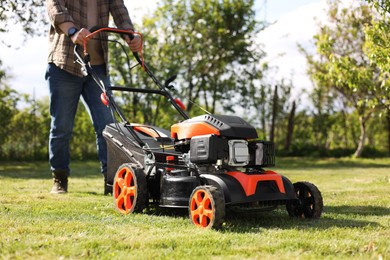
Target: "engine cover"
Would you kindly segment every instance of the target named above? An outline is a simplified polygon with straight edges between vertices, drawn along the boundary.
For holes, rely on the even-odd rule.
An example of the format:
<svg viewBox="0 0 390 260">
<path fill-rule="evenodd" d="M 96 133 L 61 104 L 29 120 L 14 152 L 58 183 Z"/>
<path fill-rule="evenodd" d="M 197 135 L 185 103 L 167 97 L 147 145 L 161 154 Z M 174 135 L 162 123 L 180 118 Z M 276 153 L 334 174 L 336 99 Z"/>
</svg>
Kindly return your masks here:
<svg viewBox="0 0 390 260">
<path fill-rule="evenodd" d="M 210 134 L 219 136 L 223 136 L 228 138 L 245 139 L 254 139 L 258 138 L 258 136 L 255 128 L 241 118 L 236 116 L 218 115 L 201 115 L 203 116 L 198 116 L 173 125 L 172 124 L 171 131 L 171 137 L 177 140 L 190 139 L 195 136 L 206 135 Z"/>
</svg>

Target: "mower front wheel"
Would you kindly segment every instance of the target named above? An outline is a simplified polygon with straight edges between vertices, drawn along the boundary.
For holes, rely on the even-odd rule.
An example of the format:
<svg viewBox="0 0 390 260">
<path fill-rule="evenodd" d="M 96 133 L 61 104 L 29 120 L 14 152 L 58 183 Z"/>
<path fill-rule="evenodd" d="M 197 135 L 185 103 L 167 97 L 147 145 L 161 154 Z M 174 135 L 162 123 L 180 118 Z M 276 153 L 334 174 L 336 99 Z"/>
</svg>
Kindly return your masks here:
<svg viewBox="0 0 390 260">
<path fill-rule="evenodd" d="M 115 176 L 113 188 L 113 195 L 115 202 L 116 209 L 123 214 L 127 214 L 135 212 L 141 212 L 147 205 L 148 199 L 147 184 L 146 177 L 144 173 L 141 169 L 137 168 L 130 164 L 124 164 L 118 168 Z"/>
<path fill-rule="evenodd" d="M 302 218 L 315 219 L 320 218 L 323 210 L 323 199 L 321 193 L 317 187 L 313 184 L 308 182 L 298 182 L 294 183 L 294 187 L 296 195 L 298 201 L 289 203 L 286 206 L 289 216 L 294 217 Z"/>
<path fill-rule="evenodd" d="M 201 228 L 210 228 L 217 229 L 221 228 L 223 222 L 225 217 L 225 202 L 223 193 L 215 186 L 197 186 L 193 191 L 190 197 L 189 206 L 189 216 L 192 223 Z"/>
</svg>

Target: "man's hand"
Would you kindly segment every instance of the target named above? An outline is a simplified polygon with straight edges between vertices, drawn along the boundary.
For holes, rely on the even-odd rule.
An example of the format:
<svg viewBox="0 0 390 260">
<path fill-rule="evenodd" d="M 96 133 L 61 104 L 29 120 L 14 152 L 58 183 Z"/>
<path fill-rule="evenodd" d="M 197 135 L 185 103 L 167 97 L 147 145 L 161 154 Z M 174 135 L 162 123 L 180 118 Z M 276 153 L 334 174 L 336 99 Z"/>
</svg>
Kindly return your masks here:
<svg viewBox="0 0 390 260">
<path fill-rule="evenodd" d="M 78 44 L 82 46 L 84 43 L 84 41 L 85 37 L 91 33 L 88 29 L 84 28 L 81 28 L 80 30 L 71 37 L 71 39 L 74 44 Z"/>
<path fill-rule="evenodd" d="M 142 41 L 140 35 L 136 34 L 134 34 L 134 39 L 130 40 L 130 37 L 126 35 L 124 38 L 127 43 L 128 44 L 131 51 L 134 52 L 140 52 L 142 47 Z"/>
</svg>

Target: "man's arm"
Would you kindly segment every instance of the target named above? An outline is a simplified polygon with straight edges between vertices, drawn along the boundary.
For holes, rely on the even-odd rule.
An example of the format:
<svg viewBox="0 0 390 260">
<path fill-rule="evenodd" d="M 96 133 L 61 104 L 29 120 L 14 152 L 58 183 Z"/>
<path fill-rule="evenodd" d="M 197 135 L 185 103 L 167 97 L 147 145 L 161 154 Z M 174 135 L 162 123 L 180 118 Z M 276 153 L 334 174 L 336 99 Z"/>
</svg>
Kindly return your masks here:
<svg viewBox="0 0 390 260">
<path fill-rule="evenodd" d="M 68 13 L 67 9 L 63 0 L 47 0 L 46 3 L 47 12 L 50 23 L 57 33 L 67 33 L 68 29 L 73 26 L 75 26 L 74 21 L 70 14 Z"/>
<path fill-rule="evenodd" d="M 124 0 L 113 0 L 111 1 L 110 2 L 110 12 L 113 17 L 115 23 L 118 28 L 128 30 L 134 32 L 134 27 L 129 15 L 128 11 L 123 1 Z M 141 37 L 135 33 L 133 41 L 127 36 L 123 37 L 128 44 L 132 52 L 139 52 L 141 51 L 142 43 Z"/>
<path fill-rule="evenodd" d="M 62 34 L 68 35 L 69 29 L 73 27 L 77 29 L 77 31 L 71 38 L 72 42 L 76 44 L 82 44 L 85 37 L 90 33 L 88 29 L 84 28 L 77 28 L 71 15 L 68 12 L 64 0 L 47 0 L 46 3 L 47 11 L 50 23 L 57 33 Z"/>
</svg>

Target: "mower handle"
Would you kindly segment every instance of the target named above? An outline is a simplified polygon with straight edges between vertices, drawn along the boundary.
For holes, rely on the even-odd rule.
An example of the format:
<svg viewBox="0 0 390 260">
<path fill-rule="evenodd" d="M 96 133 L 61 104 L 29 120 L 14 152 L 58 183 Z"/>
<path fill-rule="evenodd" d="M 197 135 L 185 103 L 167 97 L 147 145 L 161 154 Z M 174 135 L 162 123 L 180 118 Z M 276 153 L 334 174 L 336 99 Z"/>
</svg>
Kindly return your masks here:
<svg viewBox="0 0 390 260">
<path fill-rule="evenodd" d="M 175 108 L 185 119 L 189 119 L 189 117 L 186 113 L 181 105 L 178 105 L 176 101 L 166 89 L 170 86 L 164 86 L 154 75 L 150 70 L 143 60 L 137 52 L 133 52 L 134 57 L 137 61 L 143 67 L 146 72 L 155 83 L 159 87 L 161 91 L 165 92 L 169 101 Z M 134 32 L 130 32 L 132 31 L 108 27 L 95 26 L 90 29 L 91 33 L 85 37 L 84 42 L 84 56 L 88 56 L 86 52 L 86 46 L 87 40 L 91 38 L 95 35 L 100 32 L 111 32 L 115 33 L 129 36 L 130 40 L 134 39 Z M 88 58 L 85 57 L 86 60 L 83 61 L 88 64 Z M 174 78 L 170 78 L 168 81 L 170 84 L 169 80 L 173 82 Z M 77 53 L 77 44 L 75 47 L 75 53 Z M 83 68 L 87 64 L 82 64 Z M 75 55 L 79 56 L 78 54 Z"/>
<path fill-rule="evenodd" d="M 89 31 L 92 33 L 86 37 L 90 38 L 97 33 L 103 31 L 112 32 L 124 35 L 128 35 L 130 38 L 130 40 L 133 40 L 134 38 L 134 33 L 129 30 L 118 29 L 116 28 L 106 27 L 98 26 L 94 26 L 89 29 Z"/>
<path fill-rule="evenodd" d="M 129 36 L 130 40 L 133 40 L 134 38 L 134 32 L 127 30 L 120 29 L 108 27 L 96 26 L 94 26 L 89 30 L 91 33 L 87 35 L 84 39 L 84 54 L 86 54 L 86 48 L 87 40 L 88 40 L 97 34 L 104 31 L 107 32 L 111 32 L 123 35 L 125 35 Z"/>
<path fill-rule="evenodd" d="M 134 32 L 127 30 L 119 29 L 110 27 L 94 26 L 89 30 L 91 33 L 85 37 L 84 42 L 84 54 L 86 54 L 86 44 L 87 40 L 91 38 L 98 33 L 101 32 L 105 31 L 106 32 L 111 32 L 123 35 L 125 35 L 129 36 L 130 40 L 133 40 L 134 38 Z M 133 52 L 133 54 L 135 58 L 139 64 L 143 64 L 143 62 L 140 58 L 138 53 L 137 52 Z"/>
<path fill-rule="evenodd" d="M 87 40 L 91 38 L 100 32 L 111 32 L 123 35 L 125 35 L 129 36 L 130 40 L 134 40 L 134 32 L 132 32 L 128 30 L 119 29 L 115 28 L 98 26 L 94 26 L 89 29 L 90 33 L 84 39 L 83 45 L 84 49 L 84 59 L 82 59 L 78 53 L 80 45 L 76 44 L 74 48 L 74 52 L 76 56 L 77 56 L 79 60 L 83 60 L 87 64 L 89 60 L 89 58 L 86 51 Z M 141 63 L 141 61 L 137 53 L 133 52 L 133 54 L 135 57 L 137 61 Z M 83 74 L 87 73 L 85 68 Z M 85 66 L 86 64 L 81 64 L 82 66 L 84 65 Z"/>
<path fill-rule="evenodd" d="M 104 31 L 108 32 L 112 32 L 120 34 L 129 36 L 130 40 L 133 40 L 134 38 L 134 33 L 128 30 L 124 30 L 120 29 L 107 27 L 98 26 L 94 26 L 89 29 L 90 33 L 84 39 L 83 45 L 84 49 L 84 56 L 86 56 L 86 48 L 87 40 L 91 38 L 100 32 Z M 79 46 L 77 43 L 74 48 L 75 52 L 79 50 Z"/>
</svg>

